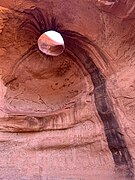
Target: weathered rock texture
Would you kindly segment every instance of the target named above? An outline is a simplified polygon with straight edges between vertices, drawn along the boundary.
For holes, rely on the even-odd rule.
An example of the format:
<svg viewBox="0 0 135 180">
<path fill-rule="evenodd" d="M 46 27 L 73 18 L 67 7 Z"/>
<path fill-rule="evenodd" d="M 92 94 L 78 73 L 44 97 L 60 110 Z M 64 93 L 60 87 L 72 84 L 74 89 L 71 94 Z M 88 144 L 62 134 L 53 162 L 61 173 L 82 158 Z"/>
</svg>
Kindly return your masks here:
<svg viewBox="0 0 135 180">
<path fill-rule="evenodd" d="M 56 0 L 52 1 L 46 0 L 21 0 L 17 1 L 9 0 L 4 1 L 0 0 L 0 96 L 0 179 L 5 180 L 37 180 L 41 179 L 46 180 L 84 180 L 105 179 L 109 180 L 116 179 L 134 179 L 134 171 L 135 159 L 134 155 L 135 149 L 134 145 L 135 133 L 135 49 L 135 4 L 133 0 L 114 1 L 100 0 L 72 1 Z M 23 10 L 38 7 L 39 7 L 49 14 L 53 14 L 64 27 L 78 32 L 92 39 L 94 42 L 102 51 L 104 56 L 100 55 L 96 49 L 92 48 L 94 55 L 92 62 L 89 58 L 85 59 L 82 54 L 82 61 L 78 64 L 70 58 L 61 56 L 51 61 L 47 59 L 39 52 L 33 53 L 21 63 L 16 70 L 17 79 L 7 84 L 6 82 L 10 77 L 10 73 L 18 60 L 35 42 L 33 35 L 17 28 L 24 18 Z"/>
</svg>

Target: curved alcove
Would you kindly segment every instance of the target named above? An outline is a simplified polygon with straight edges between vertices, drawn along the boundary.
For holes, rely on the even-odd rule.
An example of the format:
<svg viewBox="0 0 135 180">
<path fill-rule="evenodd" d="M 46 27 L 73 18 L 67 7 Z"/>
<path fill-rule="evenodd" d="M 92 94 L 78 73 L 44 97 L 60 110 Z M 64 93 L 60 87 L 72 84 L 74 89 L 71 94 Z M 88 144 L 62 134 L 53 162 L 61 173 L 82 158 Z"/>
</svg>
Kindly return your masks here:
<svg viewBox="0 0 135 180">
<path fill-rule="evenodd" d="M 6 99 L 7 99 L 6 103 L 10 105 L 7 106 L 11 114 L 25 114 L 27 115 L 32 114 L 36 114 L 45 113 L 43 114 L 53 113 L 65 107 L 74 100 L 75 101 L 80 98 L 83 93 L 87 93 L 88 86 L 87 88 L 88 81 L 81 69 L 75 62 L 69 58 L 61 55 L 60 57 L 54 59 L 47 59 L 43 57 L 39 57 L 34 55 L 29 58 L 29 62 L 24 63 L 24 67 L 20 66 L 17 71 L 17 80 L 13 81 L 7 88 Z"/>
</svg>

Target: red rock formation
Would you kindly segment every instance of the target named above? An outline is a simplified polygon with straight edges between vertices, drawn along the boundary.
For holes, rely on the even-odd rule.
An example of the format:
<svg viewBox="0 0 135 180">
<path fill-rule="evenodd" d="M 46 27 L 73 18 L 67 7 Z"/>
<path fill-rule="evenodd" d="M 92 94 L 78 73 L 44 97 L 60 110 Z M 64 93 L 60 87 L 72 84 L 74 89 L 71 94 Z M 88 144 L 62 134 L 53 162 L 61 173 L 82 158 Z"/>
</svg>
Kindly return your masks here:
<svg viewBox="0 0 135 180">
<path fill-rule="evenodd" d="M 0 179 L 19 179 L 36 180 L 40 179 L 55 180 L 110 179 L 124 179 L 125 177 L 133 179 L 134 151 L 134 113 L 135 103 L 134 99 L 135 95 L 134 91 L 135 73 L 134 74 L 135 65 L 134 61 L 135 55 L 135 33 L 134 29 L 135 21 L 134 0 L 115 1 L 105 0 L 70 1 L 37 1 L 39 0 L 17 1 L 8 0 L 0 2 L 0 70 L 1 74 L 0 93 L 0 153 L 1 157 L 0 164 Z M 93 60 L 94 64 L 86 64 L 82 61 L 78 64 L 72 58 L 63 56 L 51 60 L 46 58 L 40 53 L 33 53 L 22 62 L 15 71 L 17 79 L 5 85 L 6 81 L 10 78 L 10 73 L 18 60 L 36 41 L 32 34 L 18 28 L 24 19 L 25 15 L 23 10 L 38 7 L 43 9 L 45 13 L 53 14 L 66 29 L 70 29 L 80 33 L 93 40 L 96 45 L 102 50 L 103 55 L 94 47 L 90 47 L 94 53 Z M 107 58 L 105 63 L 103 54 Z"/>
</svg>

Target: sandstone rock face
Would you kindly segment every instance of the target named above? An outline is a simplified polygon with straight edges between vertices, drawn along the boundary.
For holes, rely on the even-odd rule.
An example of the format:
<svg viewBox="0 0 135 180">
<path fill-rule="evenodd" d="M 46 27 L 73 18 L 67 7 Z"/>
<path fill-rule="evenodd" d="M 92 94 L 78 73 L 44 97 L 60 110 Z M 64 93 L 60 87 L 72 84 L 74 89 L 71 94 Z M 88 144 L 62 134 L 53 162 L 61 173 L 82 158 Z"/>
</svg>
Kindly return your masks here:
<svg viewBox="0 0 135 180">
<path fill-rule="evenodd" d="M 135 124 L 135 59 L 135 4 L 133 0 L 90 0 L 82 1 L 76 0 L 72 1 L 54 0 L 36 0 L 18 1 L 8 0 L 4 1 L 0 0 L 0 107 L 0 179 L 5 180 L 76 180 L 105 179 L 109 180 L 118 179 L 134 179 L 134 171 L 135 159 L 134 155 L 135 149 L 134 144 L 135 132 L 134 128 Z M 78 32 L 91 39 L 95 46 L 90 46 L 92 53 L 92 59 L 85 60 L 82 52 L 78 59 L 74 60 L 69 56 L 61 55 L 53 59 L 47 58 L 37 50 L 30 49 L 36 42 L 35 36 L 31 33 L 19 28 L 19 25 L 23 22 L 26 15 L 26 10 L 35 9 L 36 7 L 41 8 L 43 13 L 55 16 L 65 29 L 69 29 Z M 21 57 L 24 60 L 18 65 Z"/>
</svg>

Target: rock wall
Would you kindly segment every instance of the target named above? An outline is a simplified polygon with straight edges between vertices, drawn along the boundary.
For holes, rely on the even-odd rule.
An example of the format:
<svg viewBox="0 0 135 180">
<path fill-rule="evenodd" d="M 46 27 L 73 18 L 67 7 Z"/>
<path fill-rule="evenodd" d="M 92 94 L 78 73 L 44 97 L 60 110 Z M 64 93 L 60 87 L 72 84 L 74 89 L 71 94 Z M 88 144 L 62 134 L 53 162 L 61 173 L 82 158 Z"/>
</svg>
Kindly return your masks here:
<svg viewBox="0 0 135 180">
<path fill-rule="evenodd" d="M 135 149 L 134 144 L 135 133 L 134 128 L 135 110 L 135 65 L 134 61 L 135 57 L 135 33 L 134 29 L 135 25 L 135 5 L 133 0 L 90 0 L 82 1 L 76 0 L 72 1 L 56 0 L 52 1 L 42 0 L 21 0 L 17 1 L 9 0 L 4 1 L 0 0 L 0 96 L 0 154 L 2 158 L 0 160 L 0 179 L 5 180 L 37 180 L 41 179 L 46 180 L 88 180 L 105 179 L 109 180 L 118 179 L 134 179 L 134 153 Z M 16 68 L 16 72 L 17 79 L 12 80 L 11 73 L 12 70 L 20 59 L 36 41 L 32 34 L 25 31 L 19 28 L 19 24 L 24 20 L 25 15 L 24 10 L 29 9 L 33 9 L 36 7 L 41 8 L 44 13 L 53 14 L 65 28 L 78 32 L 91 39 L 103 53 L 102 55 L 93 46 L 91 48 L 94 55 L 92 64 L 73 61 L 69 56 L 61 56 L 51 60 L 44 57 L 39 51 L 31 52 L 29 56 L 24 56 L 24 61 Z"/>
</svg>

